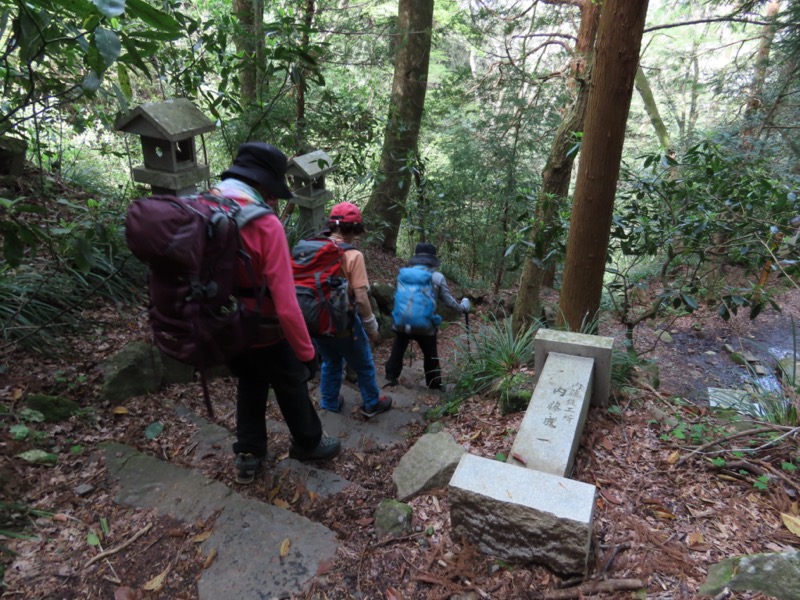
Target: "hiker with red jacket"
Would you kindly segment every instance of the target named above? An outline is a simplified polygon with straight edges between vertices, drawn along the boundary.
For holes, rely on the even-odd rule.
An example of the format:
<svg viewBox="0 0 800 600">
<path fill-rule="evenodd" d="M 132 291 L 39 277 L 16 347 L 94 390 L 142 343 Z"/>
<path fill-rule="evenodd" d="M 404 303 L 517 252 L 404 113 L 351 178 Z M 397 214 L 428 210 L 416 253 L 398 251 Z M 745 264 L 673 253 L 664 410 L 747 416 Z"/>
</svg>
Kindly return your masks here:
<svg viewBox="0 0 800 600">
<path fill-rule="evenodd" d="M 322 358 L 322 364 L 320 382 L 321 408 L 333 412 L 342 412 L 344 398 L 339 394 L 343 378 L 344 360 L 355 371 L 362 402 L 361 412 L 364 417 L 371 418 L 390 409 L 392 405 L 392 397 L 380 395 L 374 362 L 369 340 L 377 343 L 380 339 L 377 320 L 372 311 L 368 295 L 369 283 L 363 254 L 357 249 L 350 247 L 356 236 L 364 232 L 363 220 L 360 210 L 351 202 L 342 202 L 332 208 L 328 222 L 328 235 L 333 242 L 349 248 L 341 254 L 342 271 L 348 282 L 348 287 L 356 307 L 352 330 L 345 336 L 315 337 L 315 342 Z"/>
<path fill-rule="evenodd" d="M 309 396 L 307 382 L 315 375 L 317 368 L 316 354 L 295 296 L 288 244 L 281 222 L 274 213 L 279 199 L 290 199 L 292 195 L 284 180 L 288 159 L 280 150 L 266 143 L 250 142 L 241 145 L 231 167 L 221 174 L 221 182 L 209 193 L 231 199 L 242 205 L 253 203 L 268 206 L 274 212 L 246 224 L 240 231 L 244 249 L 250 256 L 257 283 L 266 286 L 267 292 L 262 303 L 262 320 L 256 340 L 248 350 L 235 358 L 228 365 L 232 373 L 238 378 L 236 412 L 236 441 L 233 445 L 238 483 L 251 483 L 262 468 L 267 452 L 266 407 L 269 390 L 274 390 L 278 405 L 292 437 L 289 457 L 302 461 L 326 460 L 335 456 L 340 450 L 339 440 L 324 435 L 319 417 Z M 237 281 L 245 302 L 255 307 L 255 292 L 243 262 L 237 274 Z"/>
<path fill-rule="evenodd" d="M 438 271 L 440 263 L 436 255 L 436 248 L 433 244 L 421 242 L 416 245 L 415 254 L 408 262 L 408 269 L 401 269 L 401 277 L 397 280 L 402 283 L 402 271 L 418 269 L 429 273 L 427 280 L 427 295 L 430 300 L 429 314 L 424 316 L 424 324 L 419 328 L 414 329 L 405 327 L 398 321 L 398 316 L 402 316 L 404 307 L 397 306 L 400 302 L 400 285 L 395 300 L 395 309 L 393 313 L 393 328 L 395 335 L 389 359 L 385 366 L 386 386 L 396 386 L 403 368 L 403 359 L 407 348 L 411 341 L 416 341 L 422 351 L 426 385 L 429 389 L 441 390 L 442 385 L 440 364 L 437 345 L 437 327 L 442 318 L 434 314 L 438 301 L 452 309 L 465 313 L 469 311 L 466 304 L 459 304 L 452 295 L 443 274 Z"/>
</svg>

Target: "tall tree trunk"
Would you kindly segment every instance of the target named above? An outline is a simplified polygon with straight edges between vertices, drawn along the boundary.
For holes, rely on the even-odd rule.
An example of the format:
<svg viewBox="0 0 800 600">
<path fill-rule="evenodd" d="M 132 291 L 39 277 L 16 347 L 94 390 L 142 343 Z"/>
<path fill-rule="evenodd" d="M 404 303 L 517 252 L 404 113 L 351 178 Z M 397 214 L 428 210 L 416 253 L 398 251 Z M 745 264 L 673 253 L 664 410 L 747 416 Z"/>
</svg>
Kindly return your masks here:
<svg viewBox="0 0 800 600">
<path fill-rule="evenodd" d="M 299 69 L 299 76 L 296 86 L 297 91 L 296 100 L 296 149 L 299 154 L 303 154 L 311 150 L 307 146 L 307 130 L 305 114 L 306 105 L 305 100 L 306 82 L 305 77 L 306 73 L 304 69 Z M 310 30 L 313 23 L 315 12 L 315 0 L 307 0 L 304 21 L 306 28 L 303 32 L 301 46 L 305 49 L 309 48 L 310 40 Z"/>
<path fill-rule="evenodd" d="M 590 74 L 589 63 L 599 21 L 600 5 L 590 0 L 585 0 L 581 5 L 581 19 L 573 71 L 577 86 L 574 102 L 555 134 L 544 170 L 542 188 L 538 196 L 534 222 L 529 239 L 532 245 L 529 257 L 524 264 L 513 314 L 513 325 L 515 332 L 531 324 L 541 313 L 540 294 L 545 272 L 549 267 L 542 262 L 547 256 L 554 243 L 545 229 L 556 217 L 559 206 L 564 202 L 568 194 L 573 165 L 576 154 L 574 148 L 577 142 L 574 134 L 582 131 L 588 96 Z"/>
<path fill-rule="evenodd" d="M 372 231 L 383 237 L 383 247 L 394 252 L 401 223 L 411 178 L 411 168 L 415 163 L 420 126 L 424 108 L 430 55 L 433 11 L 433 0 L 399 0 L 395 65 L 388 119 L 377 180 L 365 210 L 365 217 L 372 225 Z"/>
<path fill-rule="evenodd" d="M 584 130 L 584 138 L 572 210 L 563 282 L 560 297 L 559 323 L 568 325 L 572 331 L 592 330 L 600 303 L 613 208 L 627 121 L 648 4 L 648 0 L 606 0 L 600 20 Z"/>
<path fill-rule="evenodd" d="M 763 90 L 770 58 L 770 52 L 776 29 L 775 19 L 780 7 L 780 0 L 771 0 L 767 7 L 766 18 L 767 23 L 763 27 L 751 86 L 750 95 L 745 113 L 745 120 L 753 117 L 755 113 L 763 108 Z M 751 133 L 750 129 L 747 133 Z"/>
<path fill-rule="evenodd" d="M 661 146 L 668 154 L 672 154 L 673 149 L 669 134 L 665 125 L 662 119 L 650 85 L 641 65 L 637 69 L 635 77 L 635 86 L 644 104 L 645 110 L 655 130 Z"/>
<path fill-rule="evenodd" d="M 244 104 L 255 104 L 258 99 L 260 66 L 263 62 L 263 43 L 260 39 L 263 20 L 263 0 L 233 0 L 233 10 L 242 30 L 242 35 L 236 37 L 235 42 L 237 50 L 242 56 L 242 60 L 240 72 L 241 95 Z"/>
<path fill-rule="evenodd" d="M 689 113 L 686 119 L 685 134 L 685 140 L 680 140 L 684 142 L 691 142 L 694 136 L 694 132 L 699 114 L 698 105 L 699 107 L 700 83 L 700 75 L 699 60 L 697 56 L 697 52 L 694 52 L 691 63 L 692 69 L 692 76 L 690 80 L 690 98 Z"/>
</svg>

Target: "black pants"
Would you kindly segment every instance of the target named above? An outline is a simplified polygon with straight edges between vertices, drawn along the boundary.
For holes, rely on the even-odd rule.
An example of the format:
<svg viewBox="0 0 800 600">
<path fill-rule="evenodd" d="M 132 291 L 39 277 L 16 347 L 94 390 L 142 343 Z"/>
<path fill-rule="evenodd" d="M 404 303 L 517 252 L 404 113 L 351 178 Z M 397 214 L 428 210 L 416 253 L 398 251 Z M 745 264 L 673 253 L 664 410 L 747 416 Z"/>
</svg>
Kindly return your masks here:
<svg viewBox="0 0 800 600">
<path fill-rule="evenodd" d="M 425 372 L 425 379 L 427 387 L 431 389 L 441 389 L 441 373 L 437 345 L 437 335 L 419 335 L 396 332 L 390 356 L 385 367 L 385 375 L 388 380 L 397 380 L 402 372 L 404 355 L 411 340 L 416 341 L 423 354 L 423 364 Z"/>
<path fill-rule="evenodd" d="M 322 425 L 310 399 L 306 382 L 307 370 L 297 358 L 287 341 L 283 340 L 275 345 L 251 349 L 237 357 L 228 365 L 233 374 L 239 379 L 237 388 L 236 433 L 237 440 L 233 446 L 234 453 L 246 452 L 264 458 L 267 451 L 266 404 L 270 388 L 274 389 L 278 405 L 292 437 L 297 445 L 305 449 L 312 449 L 318 445 L 322 435 Z"/>
</svg>

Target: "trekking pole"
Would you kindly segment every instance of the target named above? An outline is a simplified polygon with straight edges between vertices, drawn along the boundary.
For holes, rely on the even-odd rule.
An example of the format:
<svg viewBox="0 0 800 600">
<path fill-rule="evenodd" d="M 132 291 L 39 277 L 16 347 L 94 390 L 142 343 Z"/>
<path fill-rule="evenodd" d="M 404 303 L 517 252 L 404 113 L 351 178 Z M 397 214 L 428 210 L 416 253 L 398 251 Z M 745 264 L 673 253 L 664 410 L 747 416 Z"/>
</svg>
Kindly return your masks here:
<svg viewBox="0 0 800 600">
<path fill-rule="evenodd" d="M 464 311 L 465 327 L 467 336 L 467 340 L 468 352 L 471 353 L 470 340 L 469 315 L 469 311 L 471 307 L 469 299 L 465 296 L 461 301 L 460 305 L 465 309 Z"/>
</svg>

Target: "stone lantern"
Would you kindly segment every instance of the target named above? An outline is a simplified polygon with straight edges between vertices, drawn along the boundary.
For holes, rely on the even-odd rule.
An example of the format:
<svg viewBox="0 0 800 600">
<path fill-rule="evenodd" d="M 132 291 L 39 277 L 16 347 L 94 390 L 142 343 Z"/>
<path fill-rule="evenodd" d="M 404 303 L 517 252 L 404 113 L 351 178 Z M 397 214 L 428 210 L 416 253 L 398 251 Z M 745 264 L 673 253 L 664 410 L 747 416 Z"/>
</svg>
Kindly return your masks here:
<svg viewBox="0 0 800 600">
<path fill-rule="evenodd" d="M 144 164 L 132 168 L 132 178 L 136 182 L 150 185 L 154 194 L 190 195 L 196 192 L 196 183 L 209 178 L 209 166 L 197 162 L 195 136 L 211 131 L 216 127 L 193 103 L 186 99 L 180 98 L 156 103 L 142 104 L 117 120 L 115 124 L 116 130 L 139 135 L 141 140 Z"/>
<path fill-rule="evenodd" d="M 286 174 L 293 179 L 294 185 L 292 202 L 300 208 L 299 225 L 300 230 L 304 235 L 308 233 L 316 234 L 324 228 L 327 219 L 326 204 L 334 195 L 325 188 L 325 175 L 335 170 L 337 166 L 333 165 L 333 160 L 322 149 L 307 154 L 295 157 L 289 160 Z"/>
</svg>

